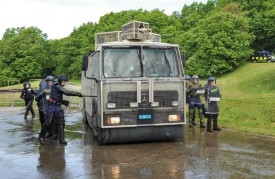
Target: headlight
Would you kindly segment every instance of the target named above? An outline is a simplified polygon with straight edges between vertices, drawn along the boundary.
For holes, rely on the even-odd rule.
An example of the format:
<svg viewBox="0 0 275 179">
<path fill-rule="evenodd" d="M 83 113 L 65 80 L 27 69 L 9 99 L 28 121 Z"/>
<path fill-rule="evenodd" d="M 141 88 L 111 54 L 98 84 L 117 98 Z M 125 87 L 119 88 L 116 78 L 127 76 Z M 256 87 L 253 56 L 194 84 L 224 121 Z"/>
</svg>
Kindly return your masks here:
<svg viewBox="0 0 275 179">
<path fill-rule="evenodd" d="M 180 101 L 172 101 L 172 106 L 176 107 L 180 105 Z"/>
<path fill-rule="evenodd" d="M 120 122 L 120 117 L 108 117 L 107 120 L 107 124 L 119 124 Z"/>
<path fill-rule="evenodd" d="M 168 121 L 173 122 L 180 121 L 180 115 L 169 115 L 168 117 Z"/>
<path fill-rule="evenodd" d="M 114 103 L 107 103 L 107 108 L 112 109 L 116 108 L 116 104 Z"/>
<path fill-rule="evenodd" d="M 151 107 L 158 107 L 159 106 L 159 102 L 152 102 L 151 105 Z"/>
<path fill-rule="evenodd" d="M 138 103 L 132 102 L 130 104 L 131 109 L 132 108 L 137 108 L 138 107 Z"/>
</svg>

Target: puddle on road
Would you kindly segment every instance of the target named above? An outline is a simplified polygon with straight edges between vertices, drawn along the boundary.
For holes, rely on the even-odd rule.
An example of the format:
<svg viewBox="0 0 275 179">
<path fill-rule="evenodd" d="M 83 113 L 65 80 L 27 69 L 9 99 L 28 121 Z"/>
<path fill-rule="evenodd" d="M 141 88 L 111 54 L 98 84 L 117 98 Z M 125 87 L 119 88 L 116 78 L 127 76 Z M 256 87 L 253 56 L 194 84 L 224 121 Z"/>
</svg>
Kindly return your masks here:
<svg viewBox="0 0 275 179">
<path fill-rule="evenodd" d="M 229 131 L 207 133 L 205 129 L 195 128 L 185 128 L 185 138 L 176 141 L 127 144 L 100 146 L 93 138 L 91 132 L 87 126 L 83 126 L 80 112 L 76 111 L 71 111 L 66 119 L 66 140 L 69 142 L 67 146 L 59 145 L 56 140 L 48 139 L 46 146 L 40 146 L 37 141 L 38 133 L 40 129 L 40 124 L 38 119 L 32 120 L 29 118 L 26 122 L 23 118 L 24 109 L 19 109 L 15 111 L 0 112 L 0 174 L 1 178 L 20 178 L 23 176 L 28 176 L 28 178 L 132 178 L 243 178 L 275 178 L 275 139 Z"/>
</svg>

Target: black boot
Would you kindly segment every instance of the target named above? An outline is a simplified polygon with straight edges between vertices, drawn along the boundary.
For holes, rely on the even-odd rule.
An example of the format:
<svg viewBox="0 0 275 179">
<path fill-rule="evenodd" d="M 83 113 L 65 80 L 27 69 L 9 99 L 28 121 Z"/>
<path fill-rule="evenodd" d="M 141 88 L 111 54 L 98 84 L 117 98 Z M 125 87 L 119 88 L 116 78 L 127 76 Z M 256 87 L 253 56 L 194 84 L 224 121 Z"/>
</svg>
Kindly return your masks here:
<svg viewBox="0 0 275 179">
<path fill-rule="evenodd" d="M 27 106 L 26 111 L 24 117 L 24 119 L 28 119 L 27 118 L 29 112 L 29 108 Z"/>
<path fill-rule="evenodd" d="M 32 114 L 32 118 L 34 119 L 35 118 L 35 114 L 32 106 L 31 108 L 30 106 L 30 110 Z"/>
<path fill-rule="evenodd" d="M 220 131 L 221 131 L 221 129 L 217 124 L 217 119 L 218 115 L 215 115 L 213 121 L 213 130 Z"/>
<path fill-rule="evenodd" d="M 38 140 L 40 143 L 40 145 L 44 145 L 45 143 L 44 138 L 39 136 Z"/>
<path fill-rule="evenodd" d="M 64 128 L 61 124 L 61 126 L 59 126 L 58 136 L 59 142 L 59 144 L 62 144 L 67 145 L 67 141 L 64 140 Z"/>
<path fill-rule="evenodd" d="M 51 137 L 55 140 L 58 139 L 58 127 L 56 121 L 53 121 L 52 125 L 52 129 L 53 137 Z"/>
<path fill-rule="evenodd" d="M 47 134 L 46 132 L 45 138 L 49 138 L 53 135 L 52 130 L 52 126 L 53 122 L 48 126 L 47 130 Z"/>
<path fill-rule="evenodd" d="M 46 128 L 45 130 L 46 126 L 42 126 L 41 132 L 39 134 L 38 140 L 42 146 L 43 145 L 45 144 L 45 138 L 44 137 L 46 133 Z"/>
<path fill-rule="evenodd" d="M 199 109 L 199 113 L 200 123 L 200 128 L 206 128 L 203 121 L 204 116 L 202 112 L 202 109 Z"/>
<path fill-rule="evenodd" d="M 213 131 L 211 127 L 212 118 L 208 117 L 207 120 L 207 131 L 209 132 L 213 132 Z"/>
</svg>

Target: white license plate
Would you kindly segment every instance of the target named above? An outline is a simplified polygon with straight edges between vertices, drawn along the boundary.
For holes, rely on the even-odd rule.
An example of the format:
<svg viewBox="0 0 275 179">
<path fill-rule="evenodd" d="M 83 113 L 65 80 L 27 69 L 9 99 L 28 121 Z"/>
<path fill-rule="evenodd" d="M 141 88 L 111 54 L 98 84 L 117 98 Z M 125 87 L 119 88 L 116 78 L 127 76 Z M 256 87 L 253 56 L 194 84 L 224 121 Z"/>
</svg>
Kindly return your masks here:
<svg viewBox="0 0 275 179">
<path fill-rule="evenodd" d="M 205 92 L 205 90 L 204 89 L 200 89 L 195 92 L 198 94 L 204 94 Z"/>
<path fill-rule="evenodd" d="M 208 100 L 213 101 L 220 101 L 220 97 L 210 97 L 210 99 Z"/>
</svg>

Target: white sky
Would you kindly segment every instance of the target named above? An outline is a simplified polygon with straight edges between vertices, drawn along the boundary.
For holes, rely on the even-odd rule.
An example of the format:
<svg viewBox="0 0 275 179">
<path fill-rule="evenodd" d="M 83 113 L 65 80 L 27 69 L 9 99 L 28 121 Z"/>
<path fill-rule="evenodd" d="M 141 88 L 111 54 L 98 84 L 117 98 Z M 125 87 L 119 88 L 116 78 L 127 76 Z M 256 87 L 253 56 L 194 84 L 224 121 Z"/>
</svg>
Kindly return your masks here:
<svg viewBox="0 0 275 179">
<path fill-rule="evenodd" d="M 18 27 L 26 27 L 35 26 L 42 30 L 44 34 L 47 33 L 49 39 L 57 39 L 67 37 L 72 32 L 74 27 L 78 27 L 84 23 L 91 22 L 98 22 L 100 17 L 110 12 L 119 12 L 119 11 L 132 9 L 136 10 L 141 8 L 147 10 L 158 9 L 162 10 L 169 15 L 174 11 L 180 11 L 185 4 L 189 5 L 193 2 L 202 2 L 206 4 L 207 0 L 0 0 L 0 39 L 2 39 L 3 34 L 7 28 Z"/>
</svg>

